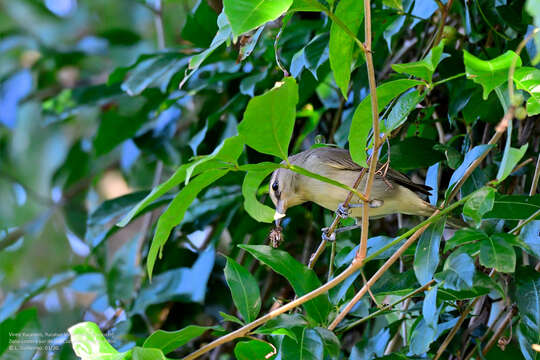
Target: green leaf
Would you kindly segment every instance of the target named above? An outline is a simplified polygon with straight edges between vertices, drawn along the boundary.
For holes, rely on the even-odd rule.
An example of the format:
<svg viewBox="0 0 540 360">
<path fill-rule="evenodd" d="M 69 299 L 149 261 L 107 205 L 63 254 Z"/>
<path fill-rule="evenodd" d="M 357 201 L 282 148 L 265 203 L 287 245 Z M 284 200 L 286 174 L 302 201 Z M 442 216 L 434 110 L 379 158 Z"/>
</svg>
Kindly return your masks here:
<svg viewBox="0 0 540 360">
<path fill-rule="evenodd" d="M 251 99 L 248 104 L 242 121 L 238 126 L 238 132 L 243 137 L 246 144 L 256 150 L 263 153 L 277 156 L 282 159 L 287 159 L 289 142 L 291 138 L 295 120 L 296 112 L 296 105 L 298 101 L 298 86 L 293 78 L 287 77 L 283 82 L 277 83 L 274 88 L 261 96 L 257 96 Z M 261 121 L 261 117 L 264 117 L 264 121 Z"/>
<path fill-rule="evenodd" d="M 189 169 L 191 177 L 197 175 L 205 171 L 213 169 L 226 167 L 227 163 L 236 163 L 238 158 L 243 150 L 243 143 L 240 136 L 233 136 L 224 140 L 216 149 L 213 153 L 205 157 L 203 162 L 200 160 L 180 166 L 168 180 L 156 187 L 127 214 L 116 226 L 125 227 L 132 219 L 153 202 L 186 180 Z"/>
<path fill-rule="evenodd" d="M 233 34 L 234 36 L 238 36 L 255 28 L 269 21 L 271 21 L 277 18 L 283 13 L 288 10 L 292 4 L 293 0 L 224 0 L 223 3 L 224 11 L 231 25 Z"/>
<path fill-rule="evenodd" d="M 6 352 L 9 348 L 11 336 L 7 337 L 10 332 L 15 334 L 22 333 L 32 333 L 39 334 L 41 329 L 38 318 L 37 309 L 33 307 L 18 312 L 13 318 L 9 318 L 0 323 L 0 333 L 4 334 L 4 339 L 0 343 L 0 356 Z M 30 348 L 28 352 L 21 349 L 17 350 L 17 354 L 23 358 L 32 358 L 34 352 Z M 24 338 L 30 340 L 27 338 L 33 338 L 33 336 L 25 336 Z M 39 335 L 35 337 L 39 339 Z"/>
<path fill-rule="evenodd" d="M 325 358 L 331 359 L 335 359 L 339 358 L 340 349 L 341 345 L 340 346 L 340 341 L 336 335 L 331 331 L 325 328 L 320 327 L 316 327 L 315 329 L 323 341 Z"/>
<path fill-rule="evenodd" d="M 321 286 L 321 282 L 313 271 L 296 260 L 285 251 L 274 249 L 268 246 L 260 245 L 238 245 L 247 251 L 260 261 L 271 267 L 276 272 L 280 274 L 286 278 L 292 286 L 297 296 L 302 296 Z M 327 320 L 330 309 L 330 302 L 327 294 L 321 294 L 321 295 L 305 303 L 304 306 L 308 315 L 318 323 L 325 324 Z"/>
<path fill-rule="evenodd" d="M 241 341 L 237 343 L 234 349 L 234 353 L 237 360 L 260 360 L 273 359 L 276 357 L 276 353 L 275 349 L 269 343 L 259 340 L 251 340 L 249 341 Z"/>
<path fill-rule="evenodd" d="M 514 272 L 516 264 L 516 255 L 513 248 L 506 240 L 503 236 L 499 236 L 499 234 L 494 234 L 490 237 L 481 243 L 479 260 L 481 265 L 489 268 L 493 268 L 499 272 L 510 273 Z"/>
<path fill-rule="evenodd" d="M 471 289 L 473 285 L 473 278 L 475 274 L 475 268 L 473 259 L 467 254 L 456 251 L 448 257 L 441 273 L 436 274 L 435 278 L 439 281 L 444 281 L 443 288 L 458 291 Z"/>
<path fill-rule="evenodd" d="M 401 0 L 383 0 L 383 4 L 388 7 L 403 11 L 403 7 L 402 2 Z"/>
<path fill-rule="evenodd" d="M 168 207 L 158 220 L 155 233 L 153 238 L 151 244 L 147 259 L 147 269 L 149 277 L 151 278 L 154 265 L 157 258 L 169 236 L 172 229 L 181 222 L 187 209 L 201 191 L 225 175 L 229 171 L 225 170 L 208 170 L 198 176 L 181 190 L 170 203 Z"/>
<path fill-rule="evenodd" d="M 295 313 L 297 314 L 283 314 L 275 318 L 270 320 L 261 327 L 254 332 L 258 334 L 271 335 L 287 335 L 292 339 L 297 342 L 298 340 L 295 333 L 291 330 L 294 328 L 299 327 L 305 328 L 308 324 L 305 318 L 301 314 Z"/>
<path fill-rule="evenodd" d="M 500 182 L 504 180 L 512 171 L 524 155 L 528 147 L 528 142 L 518 149 L 516 148 L 509 147 L 508 150 L 504 152 L 503 158 L 501 162 L 497 176 L 497 180 Z"/>
<path fill-rule="evenodd" d="M 352 348 L 351 355 L 349 360 L 356 360 L 373 359 L 378 358 L 383 356 L 384 352 L 389 341 L 391 337 L 390 329 L 386 328 L 382 328 L 375 336 L 365 337 L 360 341 Z"/>
<path fill-rule="evenodd" d="M 225 321 L 233 322 L 238 324 L 242 326 L 246 324 L 245 323 L 235 316 L 225 313 L 220 311 L 219 313 L 220 315 L 223 319 Z"/>
<path fill-rule="evenodd" d="M 441 42 L 440 44 L 431 49 L 427 56 L 420 61 L 402 64 L 392 64 L 392 69 L 397 72 L 406 74 L 414 76 L 418 78 L 426 80 L 430 85 L 432 82 L 432 77 L 435 70 L 441 60 L 448 56 L 448 55 L 443 56 L 444 42 Z"/>
<path fill-rule="evenodd" d="M 409 171 L 415 169 L 428 167 L 440 161 L 444 160 L 444 153 L 440 151 L 434 150 L 434 146 L 439 142 L 430 139 L 414 136 L 416 137 L 409 137 L 395 142 L 391 141 L 391 167 L 399 171 Z M 414 153 L 414 157 L 410 155 Z"/>
<path fill-rule="evenodd" d="M 324 349 L 323 343 L 321 338 L 317 331 L 313 329 L 303 328 L 294 329 L 299 342 L 296 342 L 289 337 L 285 337 L 282 341 L 280 351 L 283 359 L 319 360 L 323 359 Z"/>
<path fill-rule="evenodd" d="M 526 91 L 531 95 L 527 101 L 526 106 L 527 112 L 529 116 L 540 114 L 540 89 L 538 85 L 540 82 L 540 70 L 530 67 L 522 67 L 515 70 L 514 77 L 514 81 L 517 88 Z"/>
<path fill-rule="evenodd" d="M 338 24 L 332 22 L 330 33 L 329 46 L 329 54 L 330 66 L 334 75 L 335 82 L 340 88 L 345 99 L 348 99 L 348 90 L 351 72 L 351 68 L 353 60 L 353 50 L 356 45 L 354 39 L 349 36 Z M 353 34 L 357 34 L 363 21 L 364 13 L 364 8 L 363 1 L 355 0 L 341 0 L 337 6 L 334 15 L 339 19 L 350 29 Z"/>
<path fill-rule="evenodd" d="M 200 336 L 213 327 L 190 325 L 180 330 L 171 331 L 158 330 L 154 332 L 144 341 L 143 346 L 145 348 L 153 348 L 160 349 L 165 355 L 184 345 L 193 339 Z"/>
<path fill-rule="evenodd" d="M 494 146 L 492 145 L 485 144 L 476 146 L 466 153 L 465 157 L 461 165 L 455 170 L 450 179 L 446 195 L 448 197 L 454 188 L 457 182 L 461 180 L 471 164 L 477 159 L 482 156 Z"/>
<path fill-rule="evenodd" d="M 515 288 L 513 293 L 519 312 L 520 319 L 518 327 L 518 340 L 524 358 L 528 360 L 534 359 L 538 359 L 539 354 L 532 349 L 531 344 L 540 344 L 540 273 L 535 271 L 533 267 L 520 267 L 516 273 L 515 280 Z"/>
<path fill-rule="evenodd" d="M 135 295 L 136 280 L 139 278 L 142 272 L 141 267 L 137 264 L 136 259 L 140 250 L 138 245 L 142 234 L 139 233 L 131 239 L 127 241 L 115 252 L 111 262 L 107 267 L 106 281 L 107 289 L 107 293 L 110 303 L 114 304 L 118 302 L 123 303 L 129 303 Z"/>
<path fill-rule="evenodd" d="M 540 220 L 535 220 L 537 221 L 532 221 L 524 226 L 521 231 L 520 236 L 523 241 L 527 244 L 531 251 L 536 257 L 540 257 Z"/>
<path fill-rule="evenodd" d="M 475 243 L 486 239 L 489 237 L 482 231 L 477 229 L 468 228 L 464 229 L 461 229 L 455 232 L 452 238 L 446 241 L 445 244 L 444 252 L 446 252 L 460 246 Z"/>
<path fill-rule="evenodd" d="M 318 79 L 318 69 L 328 60 L 329 54 L 328 46 L 329 42 L 329 33 L 317 34 L 305 47 L 304 52 L 307 70 L 308 68 L 316 79 Z"/>
<path fill-rule="evenodd" d="M 494 205 L 492 210 L 484 215 L 484 219 L 495 219 L 518 220 L 526 219 L 531 216 L 537 211 L 540 210 L 540 193 L 533 196 L 519 195 L 504 195 L 496 194 Z"/>
<path fill-rule="evenodd" d="M 381 121 L 381 132 L 392 132 L 400 126 L 406 121 L 408 116 L 424 98 L 426 94 L 420 94 L 419 90 L 414 90 L 401 95 L 398 99 L 387 118 Z"/>
<path fill-rule="evenodd" d="M 193 11 L 187 16 L 186 21 L 181 33 L 181 39 L 189 41 L 198 47 L 207 48 L 210 44 L 214 36 L 218 30 L 217 23 L 217 13 L 209 6 L 207 1 L 199 0 L 193 9 Z"/>
<path fill-rule="evenodd" d="M 96 323 L 90 322 L 83 322 L 72 326 L 67 330 L 70 334 L 71 343 L 75 354 L 83 360 L 114 360 L 126 358 L 110 345 Z"/>
<path fill-rule="evenodd" d="M 424 285 L 432 279 L 437 267 L 439 263 L 439 253 L 440 243 L 446 219 L 443 218 L 430 226 L 421 236 L 417 245 L 414 260 L 414 272 L 420 284 Z"/>
<path fill-rule="evenodd" d="M 185 55 L 177 52 L 158 54 L 143 61 L 137 64 L 122 83 L 121 87 L 128 95 L 133 96 L 141 94 L 142 91 L 151 86 L 160 86 L 164 91 L 173 75 L 186 68 L 188 63 L 188 59 Z"/>
<path fill-rule="evenodd" d="M 272 163 L 268 163 L 268 168 L 258 171 L 248 171 L 245 176 L 242 187 L 242 193 L 244 197 L 244 207 L 248 214 L 256 220 L 262 222 L 271 223 L 275 212 L 272 208 L 259 202 L 256 197 L 259 188 L 263 180 L 274 170 L 280 166 Z"/>
<path fill-rule="evenodd" d="M 184 267 L 169 270 L 158 274 L 153 278 L 151 282 L 146 282 L 141 289 L 138 294 L 129 313 L 131 315 L 143 315 L 148 307 L 154 304 L 158 304 L 174 300 L 182 302 L 190 302 L 203 303 L 207 287 L 207 282 L 214 266 L 215 258 L 215 249 L 210 245 L 205 251 L 201 252 L 199 256 L 191 268 Z"/>
<path fill-rule="evenodd" d="M 351 155 L 352 159 L 360 166 L 367 167 L 367 158 L 366 151 L 367 139 L 372 126 L 371 98 L 368 94 L 357 107 L 354 113 L 348 137 Z M 420 81 L 409 79 L 400 79 L 387 82 L 377 87 L 376 91 L 378 103 L 378 109 L 380 113 L 390 102 L 393 98 L 410 88 L 424 83 Z"/>
<path fill-rule="evenodd" d="M 540 0 L 528 0 L 526 3 L 525 8 L 529 14 L 533 17 L 534 21 L 535 28 L 540 28 Z M 540 32 L 537 32 L 535 36 L 534 36 L 536 48 L 536 55 L 534 59 L 532 59 L 532 64 L 537 65 L 540 60 L 540 51 L 537 49 L 540 49 Z"/>
<path fill-rule="evenodd" d="M 245 321 L 249 323 L 256 319 L 261 307 L 261 301 L 259 288 L 257 282 L 251 273 L 233 259 L 226 257 L 227 263 L 224 270 L 226 281 L 230 289 L 234 303 Z"/>
<path fill-rule="evenodd" d="M 290 11 L 304 11 L 308 12 L 321 11 L 325 11 L 323 10 L 327 8 L 324 6 L 316 0 L 315 1 L 311 0 L 293 0 L 293 3 L 290 9 Z"/>
<path fill-rule="evenodd" d="M 463 209 L 463 214 L 470 217 L 477 223 L 481 221 L 484 214 L 492 210 L 494 202 L 496 190 L 490 187 L 483 187 L 474 193 L 466 202 Z"/>
<path fill-rule="evenodd" d="M 131 359 L 134 360 L 168 360 L 160 349 L 136 347 L 132 349 L 132 355 Z"/>
<path fill-rule="evenodd" d="M 487 100 L 489 93 L 496 88 L 508 81 L 508 70 L 514 61 L 516 61 L 516 67 L 520 67 L 522 64 L 521 60 L 517 54 L 510 50 L 499 56 L 489 61 L 479 59 L 468 52 L 464 49 L 464 60 L 467 77 L 483 87 L 483 99 Z"/>
</svg>

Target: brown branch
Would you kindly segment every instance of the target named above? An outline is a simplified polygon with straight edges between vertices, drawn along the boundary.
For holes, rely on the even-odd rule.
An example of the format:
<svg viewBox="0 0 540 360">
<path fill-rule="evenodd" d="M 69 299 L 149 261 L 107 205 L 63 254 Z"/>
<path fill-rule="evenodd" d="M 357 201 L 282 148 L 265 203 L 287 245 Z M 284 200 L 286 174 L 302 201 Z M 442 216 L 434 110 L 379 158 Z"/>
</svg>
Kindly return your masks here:
<svg viewBox="0 0 540 360">
<path fill-rule="evenodd" d="M 490 339 L 482 351 L 482 353 L 485 357 L 491 348 L 498 340 L 499 339 L 506 328 L 511 322 L 513 317 L 517 312 L 517 309 L 514 305 L 508 312 L 502 323 L 497 329 L 494 334 Z"/>
</svg>

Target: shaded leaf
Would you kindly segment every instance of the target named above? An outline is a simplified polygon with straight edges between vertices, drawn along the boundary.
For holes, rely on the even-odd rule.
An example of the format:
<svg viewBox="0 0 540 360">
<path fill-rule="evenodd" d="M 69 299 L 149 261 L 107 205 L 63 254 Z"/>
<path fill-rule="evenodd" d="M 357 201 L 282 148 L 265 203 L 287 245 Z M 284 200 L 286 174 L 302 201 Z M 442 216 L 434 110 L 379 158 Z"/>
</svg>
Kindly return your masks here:
<svg viewBox="0 0 540 360">
<path fill-rule="evenodd" d="M 537 211 L 540 210 L 540 194 L 532 196 L 520 195 L 504 195 L 496 194 L 494 205 L 492 210 L 485 214 L 483 218 L 490 219 L 496 219 L 519 220 L 526 219 L 531 216 Z"/>
<path fill-rule="evenodd" d="M 508 151 L 505 150 L 499 169 L 497 176 L 497 181 L 503 181 L 512 171 L 524 155 L 528 147 L 528 144 L 525 144 L 518 149 L 510 147 L 508 147 Z"/>
<path fill-rule="evenodd" d="M 419 90 L 414 90 L 404 94 L 400 96 L 387 117 L 381 124 L 381 132 L 389 132 L 393 131 L 403 124 L 407 119 L 408 116 L 424 98 L 426 94 L 420 94 Z"/>
<path fill-rule="evenodd" d="M 234 260 L 226 256 L 227 262 L 224 271 L 226 280 L 231 292 L 234 303 L 245 321 L 249 323 L 256 319 L 261 307 L 261 301 L 259 288 L 257 282 L 251 273 Z"/>
<path fill-rule="evenodd" d="M 533 350 L 531 344 L 540 344 L 540 274 L 531 267 L 520 267 L 517 272 L 515 278 L 515 290 L 513 294 L 519 311 L 520 320 L 518 327 L 518 340 L 524 358 L 528 360 L 539 358 L 539 353 Z"/>
<path fill-rule="evenodd" d="M 446 192 L 446 196 L 449 196 L 458 181 L 461 180 L 471 164 L 477 159 L 483 155 L 493 147 L 493 145 L 484 144 L 476 146 L 466 153 L 465 157 L 462 163 L 453 173 L 449 183 L 448 188 Z"/>
<path fill-rule="evenodd" d="M 414 261 L 414 271 L 418 280 L 421 285 L 424 285 L 432 279 L 437 267 L 439 263 L 439 253 L 440 243 L 445 223 L 445 217 L 429 227 L 421 236 L 417 244 Z"/>
<path fill-rule="evenodd" d="M 213 327 L 190 325 L 180 330 L 171 331 L 158 330 L 154 332 L 144 341 L 143 346 L 145 348 L 153 348 L 160 349 L 165 355 L 184 345 L 193 339 L 200 336 Z"/>
<path fill-rule="evenodd" d="M 259 360 L 274 359 L 276 356 L 274 348 L 268 343 L 260 340 L 252 340 L 248 341 L 241 341 L 237 343 L 234 349 L 234 353 L 237 360 Z"/>
<path fill-rule="evenodd" d="M 466 202 L 463 209 L 463 214 L 470 217 L 477 223 L 481 221 L 484 214 L 492 210 L 494 202 L 496 192 L 494 188 L 488 187 L 483 187 L 474 193 Z"/>
<path fill-rule="evenodd" d="M 367 167 L 366 158 L 367 160 L 366 149 L 367 141 L 369 133 L 372 127 L 371 97 L 368 94 L 357 107 L 354 113 L 349 133 L 349 144 L 352 159 L 360 166 Z M 378 109 L 380 113 L 390 102 L 393 98 L 410 88 L 414 86 L 424 83 L 418 80 L 406 79 L 401 79 L 387 82 L 377 87 L 376 91 L 378 103 Z"/>
<path fill-rule="evenodd" d="M 481 230 L 469 228 L 465 229 L 461 229 L 455 232 L 455 234 L 450 239 L 445 242 L 444 252 L 451 250 L 459 246 L 470 244 L 485 240 L 489 237 Z"/>
<path fill-rule="evenodd" d="M 470 289 L 473 285 L 473 279 L 475 272 L 474 260 L 466 253 L 461 253 L 456 251 L 449 256 L 446 261 L 442 272 L 436 275 L 436 279 L 439 281 L 444 281 L 443 288 L 457 291 Z"/>
<path fill-rule="evenodd" d="M 313 270 L 309 269 L 304 265 L 299 262 L 286 252 L 262 245 L 238 245 L 247 251 L 260 261 L 271 267 L 276 272 L 285 277 L 293 287 L 297 296 L 301 296 L 321 286 L 321 282 L 315 274 Z M 327 293 L 321 295 L 305 303 L 304 306 L 308 315 L 318 323 L 325 324 L 327 320 L 330 309 L 330 304 Z"/>
<path fill-rule="evenodd" d="M 516 255 L 513 248 L 506 240 L 503 236 L 499 236 L 499 234 L 494 234 L 490 237 L 481 243 L 479 260 L 481 265 L 489 268 L 493 268 L 499 272 L 510 273 L 514 272 L 516 264 Z"/>
<path fill-rule="evenodd" d="M 295 341 L 289 337 L 284 338 L 281 344 L 280 352 L 283 359 L 319 360 L 323 358 L 324 350 L 322 339 L 316 330 L 305 328 L 298 328 L 294 330 L 297 336 L 298 342 Z"/>
<path fill-rule="evenodd" d="M 227 173 L 227 170 L 208 170 L 198 176 L 181 190 L 173 199 L 165 211 L 159 218 L 147 258 L 147 271 L 150 278 L 151 278 L 154 265 L 157 258 L 169 236 L 173 228 L 181 222 L 188 207 L 202 190 L 222 177 Z"/>
</svg>

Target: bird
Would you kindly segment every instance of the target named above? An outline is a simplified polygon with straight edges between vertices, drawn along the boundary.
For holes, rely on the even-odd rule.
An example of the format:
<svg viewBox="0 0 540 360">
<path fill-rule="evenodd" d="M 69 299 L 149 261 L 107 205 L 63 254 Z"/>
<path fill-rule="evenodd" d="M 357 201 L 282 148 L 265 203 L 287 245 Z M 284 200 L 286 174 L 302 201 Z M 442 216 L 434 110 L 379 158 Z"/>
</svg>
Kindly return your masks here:
<svg viewBox="0 0 540 360">
<path fill-rule="evenodd" d="M 347 209 L 342 204 L 350 191 L 337 186 L 293 171 L 283 167 L 273 171 L 269 185 L 269 193 L 276 210 L 274 219 L 278 227 L 288 208 L 307 202 L 313 202 L 325 208 L 335 212 L 342 217 L 352 217 L 358 220 L 362 218 L 364 203 L 357 195 L 353 195 Z M 370 194 L 368 214 L 370 218 L 378 218 L 397 213 L 411 215 L 430 216 L 437 208 L 422 199 L 419 194 L 430 195 L 431 187 L 413 182 L 409 177 L 402 173 L 388 167 L 376 173 Z M 288 158 L 289 163 L 349 186 L 353 186 L 363 168 L 353 161 L 348 150 L 329 146 L 313 148 L 293 155 Z M 367 174 L 361 181 L 357 189 L 364 189 L 367 179 Z M 323 240 L 326 232 L 323 231 Z"/>
</svg>

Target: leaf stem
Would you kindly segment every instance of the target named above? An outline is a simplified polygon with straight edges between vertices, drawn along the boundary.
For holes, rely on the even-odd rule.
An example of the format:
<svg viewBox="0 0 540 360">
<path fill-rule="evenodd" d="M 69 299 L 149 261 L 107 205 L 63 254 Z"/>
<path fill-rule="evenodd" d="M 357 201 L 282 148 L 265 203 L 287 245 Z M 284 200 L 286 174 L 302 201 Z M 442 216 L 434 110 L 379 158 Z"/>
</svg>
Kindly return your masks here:
<svg viewBox="0 0 540 360">
<path fill-rule="evenodd" d="M 436 86 L 447 82 L 455 79 L 466 75 L 466 73 L 464 72 L 449 77 L 445 79 L 443 79 L 433 83 L 431 87 L 435 87 Z"/>
<path fill-rule="evenodd" d="M 414 290 L 406 295 L 400 298 L 394 302 L 385 306 L 369 315 L 362 318 L 346 325 L 344 328 L 339 328 L 335 331 L 340 332 L 345 332 L 356 326 L 369 320 L 379 315 L 392 308 L 398 304 L 408 299 L 413 297 L 429 288 L 436 280 L 431 280 L 423 286 Z"/>
</svg>

